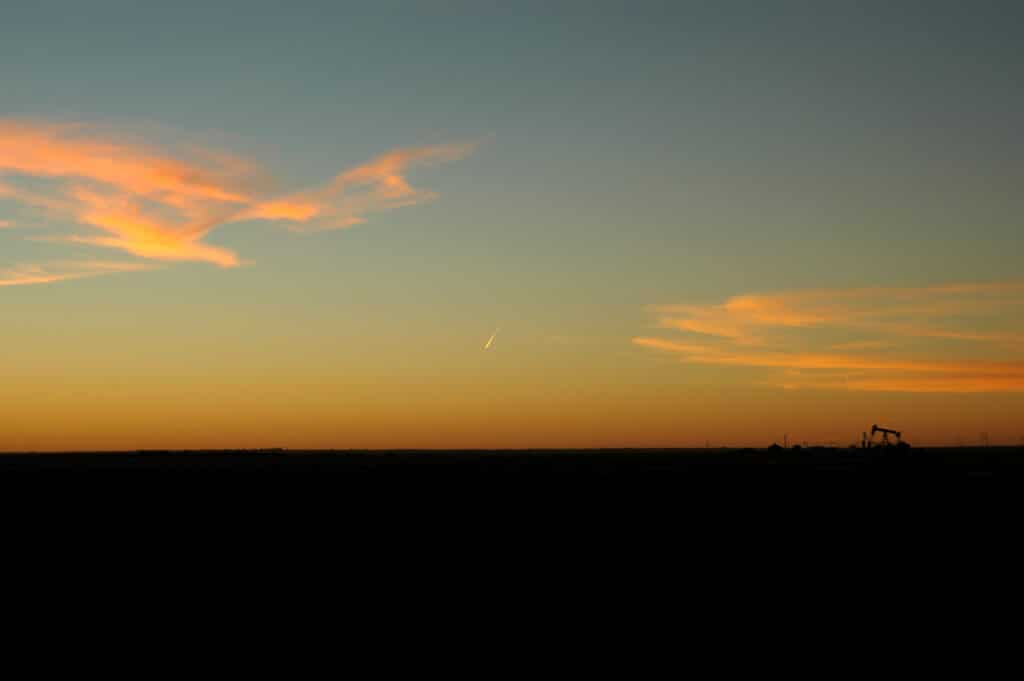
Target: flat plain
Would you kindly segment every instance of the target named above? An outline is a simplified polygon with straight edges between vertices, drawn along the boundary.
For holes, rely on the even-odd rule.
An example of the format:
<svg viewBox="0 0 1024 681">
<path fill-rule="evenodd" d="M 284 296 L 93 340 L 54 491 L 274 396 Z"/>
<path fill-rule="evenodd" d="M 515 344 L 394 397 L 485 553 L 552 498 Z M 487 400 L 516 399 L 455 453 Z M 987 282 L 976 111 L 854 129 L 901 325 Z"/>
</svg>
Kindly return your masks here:
<svg viewBox="0 0 1024 681">
<path fill-rule="evenodd" d="M 528 475 L 646 476 L 657 475 L 683 475 L 699 477 L 786 477 L 807 475 L 843 475 L 941 477 L 1004 475 L 1024 476 L 1024 447 L 993 446 L 989 447 L 965 447 L 848 449 L 836 448 L 774 449 L 728 448 L 715 449 L 477 450 L 256 450 L 16 453 L 0 454 L 0 472 L 88 471 L 245 472 L 317 473 L 397 475 L 417 474 Z"/>
</svg>

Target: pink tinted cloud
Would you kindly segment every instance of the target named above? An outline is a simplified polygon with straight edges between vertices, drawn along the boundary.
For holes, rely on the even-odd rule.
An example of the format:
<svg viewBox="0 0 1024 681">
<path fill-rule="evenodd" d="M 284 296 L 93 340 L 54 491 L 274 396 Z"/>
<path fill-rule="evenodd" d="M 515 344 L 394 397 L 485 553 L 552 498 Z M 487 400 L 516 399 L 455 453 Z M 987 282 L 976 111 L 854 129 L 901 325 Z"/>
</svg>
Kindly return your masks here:
<svg viewBox="0 0 1024 681">
<path fill-rule="evenodd" d="M 117 273 L 136 272 L 152 269 L 152 266 L 145 263 L 133 263 L 94 261 L 65 261 L 43 265 L 33 264 L 17 266 L 0 270 L 0 287 L 31 285 L 86 278 Z"/>
<path fill-rule="evenodd" d="M 654 306 L 657 327 L 676 332 L 675 338 L 643 336 L 632 339 L 635 345 L 673 354 L 686 364 L 728 366 L 779 372 L 769 383 L 789 388 L 808 387 L 880 391 L 965 392 L 1024 391 L 1024 281 L 956 284 L 914 288 L 820 290 L 736 296 L 721 304 Z M 960 343 L 954 356 L 938 343 Z M 842 381 L 831 374 L 844 372 Z"/>
<path fill-rule="evenodd" d="M 51 239 L 122 250 L 147 260 L 208 262 L 223 267 L 236 267 L 242 262 L 234 251 L 206 243 L 206 236 L 222 225 L 252 220 L 284 222 L 297 231 L 332 229 L 363 223 L 368 214 L 421 203 L 437 197 L 435 193 L 414 188 L 405 174 L 412 168 L 456 160 L 472 152 L 473 144 L 443 145 L 397 150 L 340 173 L 324 187 L 275 198 L 253 188 L 256 166 L 222 151 L 192 147 L 188 161 L 139 145 L 101 139 L 81 125 L 60 125 L 34 121 L 0 120 L 0 176 L 7 175 L 7 181 L 0 181 L 0 197 L 95 230 Z M 19 177 L 36 178 L 32 190 L 13 180 Z"/>
<path fill-rule="evenodd" d="M 355 168 L 340 173 L 324 187 L 257 204 L 235 216 L 233 220 L 257 219 L 290 221 L 294 231 L 315 231 L 344 228 L 364 223 L 369 214 L 420 204 L 436 199 L 437 193 L 415 188 L 410 184 L 407 174 L 414 167 L 435 165 L 464 158 L 476 150 L 476 142 L 400 149 L 385 154 Z"/>
</svg>

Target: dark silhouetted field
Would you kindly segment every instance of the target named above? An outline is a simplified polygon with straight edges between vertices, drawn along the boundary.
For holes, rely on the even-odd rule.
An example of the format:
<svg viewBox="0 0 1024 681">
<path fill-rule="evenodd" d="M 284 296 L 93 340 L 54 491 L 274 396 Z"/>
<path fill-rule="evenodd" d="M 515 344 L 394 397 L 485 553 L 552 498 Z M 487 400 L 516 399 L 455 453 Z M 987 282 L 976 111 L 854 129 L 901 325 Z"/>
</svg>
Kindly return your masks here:
<svg viewBox="0 0 1024 681">
<path fill-rule="evenodd" d="M 0 455 L 0 472 L 35 471 L 230 471 L 405 475 L 409 474 L 536 475 L 559 474 L 614 476 L 681 474 L 698 477 L 777 477 L 852 474 L 876 476 L 1024 476 L 1024 447 L 992 447 L 976 448 L 876 449 L 872 450 L 813 448 L 801 450 L 705 449 L 504 450 L 477 450 L 313 451 L 277 450 L 105 453 L 33 453 Z"/>
</svg>

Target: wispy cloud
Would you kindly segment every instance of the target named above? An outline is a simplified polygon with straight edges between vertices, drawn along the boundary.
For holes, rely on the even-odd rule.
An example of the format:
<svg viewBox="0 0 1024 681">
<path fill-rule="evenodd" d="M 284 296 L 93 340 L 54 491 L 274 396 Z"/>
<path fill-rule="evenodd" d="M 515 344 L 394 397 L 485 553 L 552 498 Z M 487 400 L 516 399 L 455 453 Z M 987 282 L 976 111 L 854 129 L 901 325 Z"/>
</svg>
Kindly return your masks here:
<svg viewBox="0 0 1024 681">
<path fill-rule="evenodd" d="M 343 172 L 322 187 L 277 197 L 257 189 L 265 184 L 256 165 L 217 150 L 191 149 L 187 161 L 140 145 L 100 139 L 83 125 L 58 125 L 36 121 L 0 120 L 0 175 L 8 178 L 0 183 L 0 199 L 11 200 L 90 230 L 49 239 L 116 249 L 150 260 L 207 262 L 224 267 L 237 267 L 242 261 L 235 251 L 205 243 L 206 236 L 222 225 L 251 220 L 281 221 L 296 231 L 335 229 L 362 223 L 372 213 L 418 204 L 437 198 L 435 193 L 412 187 L 406 175 L 414 167 L 456 160 L 473 152 L 474 144 L 443 145 L 396 150 Z M 21 179 L 31 180 L 29 187 Z"/>
<path fill-rule="evenodd" d="M 1010 341 L 1024 338 L 1015 334 L 992 335 L 955 328 L 934 326 L 936 321 L 948 317 L 974 317 L 1024 304 L 1024 282 L 1011 281 L 910 288 L 873 288 L 808 290 L 773 294 L 755 294 L 735 296 L 721 304 L 699 305 L 664 305 L 652 307 L 662 327 L 733 339 L 737 343 L 755 345 L 765 342 L 765 332 L 780 328 L 851 328 L 894 335 L 987 341 L 1000 339 Z"/>
<path fill-rule="evenodd" d="M 0 286 L 23 286 L 86 278 L 110 274 L 141 271 L 153 269 L 153 266 L 145 263 L 136 263 L 93 261 L 61 261 L 44 265 L 19 265 L 6 269 L 0 269 Z"/>
<path fill-rule="evenodd" d="M 634 338 L 634 344 L 678 355 L 685 363 L 745 367 L 778 372 L 767 381 L 786 388 L 817 387 L 880 391 L 961 392 L 1024 391 L 1024 281 L 1011 281 L 912 288 L 878 288 L 823 290 L 735 296 L 721 304 L 653 306 L 659 328 L 680 332 L 673 338 L 645 336 Z"/>
<path fill-rule="evenodd" d="M 232 219 L 237 220 L 247 219 L 286 220 L 293 223 L 292 229 L 299 231 L 313 231 L 344 228 L 363 223 L 369 214 L 415 205 L 437 199 L 437 193 L 415 188 L 408 181 L 407 172 L 414 167 L 434 165 L 464 158 L 475 150 L 475 143 L 459 144 L 400 149 L 381 156 L 365 164 L 341 173 L 324 187 L 257 204 Z"/>
</svg>

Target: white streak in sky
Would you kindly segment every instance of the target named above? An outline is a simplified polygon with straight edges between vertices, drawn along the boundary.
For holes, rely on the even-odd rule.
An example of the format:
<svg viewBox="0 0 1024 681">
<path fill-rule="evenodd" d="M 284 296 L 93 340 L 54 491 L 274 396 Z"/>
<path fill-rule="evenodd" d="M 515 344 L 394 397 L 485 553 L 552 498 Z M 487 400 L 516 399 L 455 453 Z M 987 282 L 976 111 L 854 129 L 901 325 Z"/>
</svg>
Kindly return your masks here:
<svg viewBox="0 0 1024 681">
<path fill-rule="evenodd" d="M 483 348 L 484 350 L 488 350 L 492 345 L 496 337 L 500 327 L 495 329 L 494 333 L 492 334 L 486 343 Z"/>
</svg>

